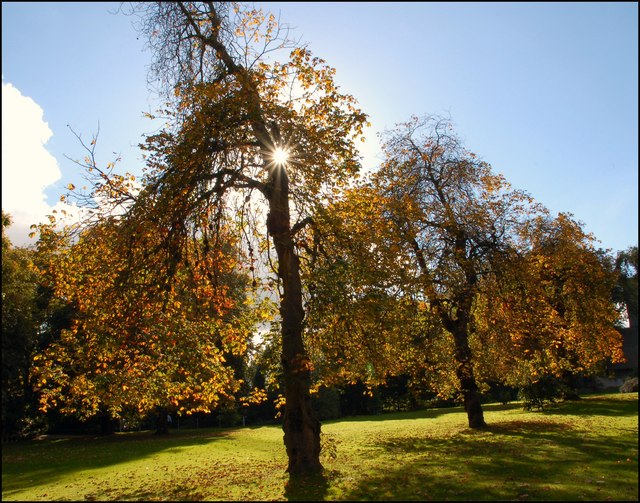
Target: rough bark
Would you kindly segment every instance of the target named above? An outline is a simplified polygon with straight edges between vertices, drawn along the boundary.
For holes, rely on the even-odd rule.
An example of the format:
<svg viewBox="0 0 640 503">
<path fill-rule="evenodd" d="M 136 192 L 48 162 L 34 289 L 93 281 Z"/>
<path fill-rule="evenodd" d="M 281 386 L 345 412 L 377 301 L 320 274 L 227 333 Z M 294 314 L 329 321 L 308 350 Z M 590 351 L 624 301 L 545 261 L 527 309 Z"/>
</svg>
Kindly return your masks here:
<svg viewBox="0 0 640 503">
<path fill-rule="evenodd" d="M 281 280 L 283 293 L 280 304 L 280 311 L 282 327 L 282 347 L 281 360 L 284 378 L 286 403 L 283 421 L 284 441 L 289 461 L 287 470 L 291 475 L 321 472 L 323 468 L 319 460 L 320 448 L 320 423 L 312 411 L 309 392 L 311 364 L 305 350 L 302 336 L 304 313 L 302 302 L 302 289 L 299 266 L 299 259 L 295 251 L 291 229 L 288 196 L 288 180 L 284 167 L 275 167 L 272 172 L 270 184 L 269 206 L 270 210 L 267 221 L 268 231 L 273 240 L 278 258 L 278 274 Z"/>
<path fill-rule="evenodd" d="M 463 396 L 465 410 L 467 414 L 469 427 L 474 429 L 486 426 L 484 418 L 477 385 L 473 370 L 472 355 L 468 340 L 469 314 L 471 308 L 470 302 L 463 299 L 458 302 L 458 311 L 455 319 L 443 314 L 442 316 L 444 324 L 448 331 L 453 335 L 455 348 L 456 373 L 460 386 L 460 390 Z"/>
<path fill-rule="evenodd" d="M 475 378 L 471 358 L 471 352 L 468 343 L 467 327 L 459 327 L 454 330 L 455 354 L 457 365 L 456 370 L 456 374 L 460 384 L 460 388 L 463 395 L 465 409 L 468 419 L 468 424 L 470 428 L 480 428 L 486 426 L 480 401 L 477 384 Z"/>
</svg>

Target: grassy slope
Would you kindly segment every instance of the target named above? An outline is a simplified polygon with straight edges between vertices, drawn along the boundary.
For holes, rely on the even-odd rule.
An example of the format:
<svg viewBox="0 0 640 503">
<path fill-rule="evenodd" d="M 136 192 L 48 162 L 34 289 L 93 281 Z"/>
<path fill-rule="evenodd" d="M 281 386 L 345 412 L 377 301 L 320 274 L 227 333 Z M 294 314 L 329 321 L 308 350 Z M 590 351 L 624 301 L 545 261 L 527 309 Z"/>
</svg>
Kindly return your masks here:
<svg viewBox="0 0 640 503">
<path fill-rule="evenodd" d="M 280 427 L 265 427 L 218 430 L 184 430 L 163 438 L 144 433 L 120 434 L 110 438 L 57 439 L 3 445 L 2 500 L 266 500 L 281 499 L 428 500 L 638 500 L 638 394 L 590 396 L 578 402 L 562 404 L 543 412 L 524 412 L 517 406 L 486 405 L 485 417 L 490 426 L 481 432 L 468 430 L 465 415 L 459 408 L 356 418 L 324 423 L 323 428 L 327 454 L 337 453 L 337 457 L 324 456 L 327 477 L 287 486 L 284 471 L 286 460 Z"/>
</svg>

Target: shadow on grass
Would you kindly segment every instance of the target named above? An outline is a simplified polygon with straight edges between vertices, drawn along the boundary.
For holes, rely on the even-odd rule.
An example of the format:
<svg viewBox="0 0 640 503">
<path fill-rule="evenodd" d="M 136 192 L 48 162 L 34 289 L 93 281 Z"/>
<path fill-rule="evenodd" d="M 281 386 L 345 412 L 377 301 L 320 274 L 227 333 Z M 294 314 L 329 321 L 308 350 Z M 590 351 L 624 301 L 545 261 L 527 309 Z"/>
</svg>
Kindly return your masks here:
<svg viewBox="0 0 640 503">
<path fill-rule="evenodd" d="M 2 487 L 3 498 L 10 495 L 31 485 L 51 483 L 76 472 L 101 468 L 146 458 L 167 450 L 174 450 L 221 441 L 228 439 L 227 433 L 223 431 L 206 431 L 200 430 L 196 432 L 178 432 L 160 436 L 147 432 L 126 433 L 107 436 L 67 436 L 3 444 L 2 449 Z"/>
<path fill-rule="evenodd" d="M 290 476 L 285 485 L 285 496 L 288 501 L 323 501 L 328 493 L 330 480 L 332 476 L 329 472 L 318 474 Z"/>
<path fill-rule="evenodd" d="M 388 469 L 381 473 L 362 478 L 342 497 L 351 500 L 604 500 L 612 494 L 614 500 L 637 500 L 637 436 L 620 439 L 592 436 L 584 439 L 584 433 L 565 424 L 558 424 L 542 419 L 537 421 L 509 421 L 478 430 L 466 430 L 445 438 L 431 438 L 418 435 L 381 441 L 376 445 L 385 452 L 384 457 L 397 459 L 395 463 L 386 462 Z M 624 459 L 636 449 L 634 459 Z M 595 473 L 606 473 L 607 477 L 596 478 Z"/>
<path fill-rule="evenodd" d="M 338 423 L 346 421 L 351 422 L 373 422 L 397 420 L 435 418 L 446 415 L 464 412 L 463 406 L 455 406 L 453 407 L 432 408 L 406 412 L 390 412 L 373 415 L 351 416 L 345 416 L 338 419 L 327 420 L 322 422 L 322 424 L 329 424 Z M 481 405 L 484 411 L 503 411 L 523 408 L 521 404 L 513 402 L 508 404 L 502 404 L 494 403 Z"/>
<path fill-rule="evenodd" d="M 595 415 L 611 417 L 628 416 L 638 415 L 638 404 L 637 400 L 619 400 L 603 397 L 587 397 L 577 401 L 563 402 L 556 407 L 552 407 L 544 410 L 543 413 L 552 415 L 556 414 L 569 415 L 577 415 L 584 416 Z"/>
</svg>

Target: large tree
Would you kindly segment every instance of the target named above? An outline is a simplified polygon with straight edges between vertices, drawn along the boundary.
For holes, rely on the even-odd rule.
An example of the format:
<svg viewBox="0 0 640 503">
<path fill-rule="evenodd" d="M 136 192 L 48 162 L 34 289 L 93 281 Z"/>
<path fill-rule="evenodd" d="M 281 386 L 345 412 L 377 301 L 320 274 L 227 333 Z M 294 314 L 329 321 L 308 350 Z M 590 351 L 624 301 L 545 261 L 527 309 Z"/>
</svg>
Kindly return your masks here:
<svg viewBox="0 0 640 503">
<path fill-rule="evenodd" d="M 465 149 L 448 120 L 438 117 L 415 118 L 386 134 L 385 148 L 386 159 L 372 180 L 382 200 L 385 215 L 394 225 L 396 246 L 411 258 L 418 285 L 431 311 L 437 315 L 444 329 L 452 336 L 457 377 L 470 427 L 477 428 L 485 425 L 474 368 L 472 351 L 469 343 L 473 328 L 473 309 L 483 277 L 495 272 L 495 266 L 511 248 L 518 246 L 517 227 L 537 208 L 524 192 L 512 190 L 501 176 L 493 173 L 490 166 Z"/>
<path fill-rule="evenodd" d="M 623 361 L 620 335 L 614 328 L 618 314 L 611 299 L 611 292 L 616 282 L 616 275 L 608 263 L 608 257 L 594 247 L 594 238 L 583 231 L 580 224 L 567 214 L 560 214 L 554 218 L 541 216 L 532 220 L 522 230 L 523 241 L 529 244 L 508 258 L 501 266 L 501 275 L 483 279 L 483 288 L 476 304 L 474 346 L 478 371 L 484 378 L 517 387 L 534 384 L 543 378 L 550 376 L 568 381 L 573 374 L 590 375 L 602 373 L 607 363 Z"/>
<path fill-rule="evenodd" d="M 301 45 L 289 44 L 274 17 L 236 3 L 161 2 L 139 5 L 142 32 L 148 35 L 154 58 L 151 75 L 160 79 L 161 87 L 170 91 L 169 126 L 146 141 L 149 169 L 143 181 L 143 188 L 125 217 L 130 223 L 156 221 L 163 231 L 164 256 L 175 263 L 183 259 L 189 240 L 215 241 L 221 220 L 236 215 L 245 223 L 257 221 L 265 207 L 268 216 L 261 222 L 275 251 L 275 268 L 279 280 L 282 363 L 286 405 L 283 421 L 284 440 L 289 460 L 288 470 L 291 474 L 320 471 L 320 425 L 311 408 L 309 392 L 311 365 L 303 340 L 304 311 L 297 235 L 310 221 L 320 203 L 331 196 L 335 187 L 348 182 L 359 170 L 358 154 L 353 141 L 361 132 L 367 117 L 356 107 L 354 98 L 340 92 L 333 79 L 335 71 Z M 250 244 L 247 251 L 252 258 L 259 252 Z"/>
<path fill-rule="evenodd" d="M 386 374 L 410 373 L 415 383 L 423 383 L 445 397 L 457 390 L 462 396 L 471 428 L 485 425 L 479 395 L 489 381 L 522 386 L 550 374 L 561 376 L 573 372 L 595 372 L 603 361 L 619 359 L 619 339 L 612 327 L 615 313 L 608 296 L 612 280 L 590 238 L 567 214 L 553 218 L 524 192 L 514 190 L 484 162 L 463 147 L 448 121 L 439 117 L 414 118 L 386 135 L 386 160 L 370 181 L 344 194 L 315 226 L 325 235 L 316 245 L 311 298 L 314 348 L 325 357 L 325 372 L 382 380 Z M 348 360 L 341 368 L 336 368 L 335 361 Z"/>
<path fill-rule="evenodd" d="M 246 283 L 237 272 L 232 272 L 236 262 L 230 250 L 213 249 L 196 265 L 178 264 L 171 275 L 158 261 L 149 260 L 148 254 L 161 235 L 157 227 L 150 225 L 139 231 L 139 241 L 132 242 L 125 223 L 112 218 L 74 233 L 69 227 L 57 232 L 51 224 L 41 225 L 36 260 L 42 274 L 40 282 L 51 291 L 51 298 L 72 307 L 69 323 L 35 358 L 31 372 L 44 411 L 53 407 L 65 414 L 88 418 L 96 415 L 120 419 L 152 413 L 164 419 L 169 411 L 184 414 L 201 411 L 208 412 L 219 405 L 232 400 L 241 383 L 227 361 L 246 354 L 248 340 L 253 334 L 251 311 L 245 304 Z M 171 276 L 171 283 L 157 283 L 160 275 Z M 196 254 L 203 243 L 195 242 L 188 250 Z M 159 421 L 158 431 L 167 430 L 164 421 Z"/>
</svg>

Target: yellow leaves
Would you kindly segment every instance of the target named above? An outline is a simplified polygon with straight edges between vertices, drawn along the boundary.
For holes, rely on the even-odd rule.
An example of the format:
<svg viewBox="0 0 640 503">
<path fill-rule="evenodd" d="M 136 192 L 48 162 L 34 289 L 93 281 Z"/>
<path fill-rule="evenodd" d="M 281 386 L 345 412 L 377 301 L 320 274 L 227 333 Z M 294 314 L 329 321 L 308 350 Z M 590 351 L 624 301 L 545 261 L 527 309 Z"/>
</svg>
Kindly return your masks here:
<svg viewBox="0 0 640 503">
<path fill-rule="evenodd" d="M 286 406 L 286 399 L 282 394 L 278 394 L 278 396 L 274 401 L 274 405 L 277 412 L 275 416 L 275 418 L 277 418 L 281 417 L 282 413 L 282 408 Z"/>
<path fill-rule="evenodd" d="M 247 397 L 240 397 L 240 401 L 243 405 L 256 404 L 254 405 L 260 404 L 265 402 L 268 398 L 267 394 L 265 389 L 260 388 L 254 388 Z"/>
<path fill-rule="evenodd" d="M 199 302 L 197 294 L 188 300 L 180 294 L 190 285 L 181 283 L 187 277 L 179 271 L 173 290 L 166 297 L 172 312 L 164 312 L 164 299 L 144 289 L 128 291 L 117 283 L 126 264 L 122 250 L 117 245 L 128 241 L 120 239 L 121 228 L 105 225 L 83 233 L 72 247 L 59 249 L 52 259 L 50 271 L 56 290 L 68 298 L 77 297 L 77 313 L 79 320 L 72 329 L 63 331 L 58 345 L 45 359 L 49 367 L 42 366 L 40 383 L 47 388 L 47 407 L 58 397 L 71 406 L 90 412 L 98 399 L 108 399 L 121 406 L 132 405 L 146 412 L 156 405 L 153 388 L 161 389 L 176 384 L 176 401 L 186 400 L 213 405 L 219 400 L 221 388 L 229 392 L 238 387 L 232 373 L 225 365 L 221 352 L 215 346 L 221 325 L 214 312 L 209 316 L 201 315 L 194 321 L 189 319 L 190 304 Z M 73 386 L 54 391 L 58 383 L 69 382 L 64 374 L 71 368 L 82 376 L 74 381 Z M 220 303 L 225 295 L 221 288 L 218 293 L 212 291 L 211 295 Z M 151 236 L 156 235 L 147 229 L 141 229 Z M 240 329 L 232 338 L 241 338 Z"/>
<path fill-rule="evenodd" d="M 69 183 L 67 186 L 67 189 L 71 191 L 75 190 L 76 187 L 75 186 L 73 183 Z"/>
</svg>

